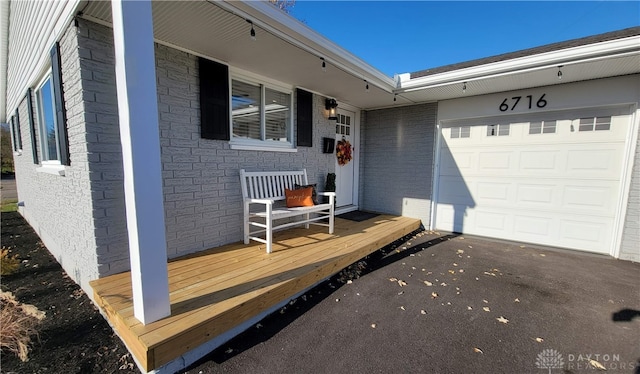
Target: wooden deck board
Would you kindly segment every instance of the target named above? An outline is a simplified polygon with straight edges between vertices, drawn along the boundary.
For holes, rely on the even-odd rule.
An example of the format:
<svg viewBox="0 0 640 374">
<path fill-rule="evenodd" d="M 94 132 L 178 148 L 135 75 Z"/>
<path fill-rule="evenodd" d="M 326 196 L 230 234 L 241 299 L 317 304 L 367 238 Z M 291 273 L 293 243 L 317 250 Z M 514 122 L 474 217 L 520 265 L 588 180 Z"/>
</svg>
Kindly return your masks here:
<svg viewBox="0 0 640 374">
<path fill-rule="evenodd" d="M 133 315 L 130 273 L 117 274 L 91 282 L 94 292 L 94 299 L 137 360 L 147 371 L 157 368 L 251 318 L 292 297 L 391 242 L 417 229 L 421 223 L 417 219 L 382 215 L 363 222 L 353 222 L 337 218 L 334 234 L 328 234 L 325 227 L 311 225 L 310 229 L 296 228 L 274 233 L 273 253 L 265 254 L 265 244 L 252 242 L 248 245 L 237 243 L 216 248 L 172 260 L 168 263 L 171 316 L 147 325 L 141 324 Z"/>
</svg>

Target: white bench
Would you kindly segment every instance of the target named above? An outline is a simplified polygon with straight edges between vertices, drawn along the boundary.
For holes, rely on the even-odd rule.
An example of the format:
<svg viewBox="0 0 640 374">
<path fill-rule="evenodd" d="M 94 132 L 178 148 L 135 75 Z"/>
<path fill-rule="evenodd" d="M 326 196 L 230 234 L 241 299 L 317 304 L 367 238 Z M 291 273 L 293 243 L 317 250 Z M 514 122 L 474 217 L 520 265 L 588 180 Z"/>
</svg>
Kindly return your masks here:
<svg viewBox="0 0 640 374">
<path fill-rule="evenodd" d="M 248 172 L 241 168 L 240 173 L 244 211 L 244 243 L 248 245 L 251 239 L 266 244 L 266 253 L 272 253 L 272 231 L 303 224 L 309 229 L 309 223 L 328 227 L 331 235 L 334 230 L 334 210 L 335 192 L 318 192 L 317 196 L 329 196 L 329 202 L 312 206 L 287 208 L 285 202 L 285 189 L 294 190 L 296 185 L 309 185 L 306 170 L 292 171 Z M 283 223 L 275 224 L 276 221 L 292 217 L 304 217 L 300 220 L 288 220 Z M 328 218 L 328 223 L 317 222 Z M 264 238 L 257 235 L 265 233 Z M 251 232 L 253 227 L 258 229 Z"/>
</svg>

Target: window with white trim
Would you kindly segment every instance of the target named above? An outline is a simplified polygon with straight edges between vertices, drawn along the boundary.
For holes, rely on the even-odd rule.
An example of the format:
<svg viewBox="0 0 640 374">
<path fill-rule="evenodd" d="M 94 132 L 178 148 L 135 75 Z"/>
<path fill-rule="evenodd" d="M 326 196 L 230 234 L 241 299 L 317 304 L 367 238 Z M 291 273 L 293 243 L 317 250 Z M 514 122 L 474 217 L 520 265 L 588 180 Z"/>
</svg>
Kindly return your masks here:
<svg viewBox="0 0 640 374">
<path fill-rule="evenodd" d="M 541 134 L 556 133 L 556 120 L 550 121 L 538 121 L 530 122 L 529 127 L 529 135 Z"/>
<path fill-rule="evenodd" d="M 280 88 L 260 82 L 233 78 L 231 84 L 231 103 L 232 135 L 231 140 L 233 144 L 292 148 L 292 91 Z"/>
<path fill-rule="evenodd" d="M 606 131 L 610 130 L 611 120 L 611 116 L 607 117 L 597 117 L 581 118 L 579 121 L 579 132 L 588 131 Z"/>
<path fill-rule="evenodd" d="M 54 97 L 51 74 L 47 75 L 40 85 L 36 89 L 36 97 L 38 121 L 37 121 L 40 140 L 41 158 L 44 163 L 60 163 L 60 142 L 58 138 L 58 133 Z"/>
<path fill-rule="evenodd" d="M 470 138 L 470 126 L 460 126 L 456 127 L 451 127 L 450 130 L 450 138 Z"/>
<path fill-rule="evenodd" d="M 510 124 L 495 124 L 493 125 L 488 125 L 487 128 L 487 136 L 491 137 L 492 136 L 508 136 L 510 132 Z"/>
</svg>

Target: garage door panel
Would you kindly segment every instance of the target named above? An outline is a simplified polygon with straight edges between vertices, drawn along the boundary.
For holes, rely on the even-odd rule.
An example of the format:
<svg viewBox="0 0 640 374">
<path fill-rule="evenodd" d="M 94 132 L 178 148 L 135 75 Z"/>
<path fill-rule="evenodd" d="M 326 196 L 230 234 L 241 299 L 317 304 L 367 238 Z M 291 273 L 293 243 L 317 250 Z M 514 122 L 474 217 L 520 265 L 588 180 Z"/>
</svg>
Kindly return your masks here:
<svg viewBox="0 0 640 374">
<path fill-rule="evenodd" d="M 438 219 L 441 225 L 438 229 L 454 232 L 464 232 L 466 227 L 472 227 L 472 218 L 467 212 L 467 207 L 463 205 L 448 205 L 440 204 L 437 209 L 437 214 L 440 218 Z"/>
<path fill-rule="evenodd" d="M 475 221 L 475 226 L 487 234 L 491 234 L 494 232 L 501 232 L 508 231 L 507 225 L 509 221 L 507 213 L 491 211 L 474 211 Z"/>
<path fill-rule="evenodd" d="M 508 135 L 491 136 L 486 123 L 470 127 L 470 137 L 446 141 L 451 132 L 444 128 L 442 134 L 444 140 L 441 144 L 435 228 L 479 235 L 603 253 L 609 253 L 614 234 L 613 230 L 621 187 L 620 182 L 626 142 L 626 133 L 631 120 L 630 114 L 612 116 L 610 129 L 580 128 L 580 115 L 573 120 L 567 119 L 570 114 L 560 114 L 561 120 L 555 121 L 555 129 L 537 123 L 532 128 L 529 122 L 510 123 Z M 593 123 L 603 123 L 598 116 Z M 556 130 L 544 132 L 544 128 Z"/>
<path fill-rule="evenodd" d="M 548 217 L 544 217 L 527 215 L 515 215 L 514 220 L 514 232 L 521 235 L 529 241 L 539 242 L 541 240 L 545 240 L 550 239 L 553 235 L 554 219 Z"/>
<path fill-rule="evenodd" d="M 476 193 L 471 196 L 477 197 L 473 200 L 480 202 L 485 201 L 492 201 L 498 203 L 500 202 L 505 203 L 509 201 L 511 183 L 501 183 L 486 181 L 483 181 L 476 183 Z"/>
<path fill-rule="evenodd" d="M 478 171 L 481 172 L 490 170 L 494 171 L 497 169 L 506 170 L 510 169 L 510 164 L 512 153 L 510 152 L 502 152 L 480 151 L 478 154 Z"/>
<path fill-rule="evenodd" d="M 516 195 L 516 204 L 521 205 L 525 204 L 531 206 L 539 205 L 545 208 L 549 208 L 553 207 L 554 201 L 554 191 L 558 186 L 551 184 L 528 184 L 523 182 L 518 184 Z"/>
<path fill-rule="evenodd" d="M 560 170 L 559 163 L 559 152 L 554 150 L 549 152 L 548 147 L 541 147 L 541 149 L 533 151 L 522 151 L 520 154 L 520 164 L 519 171 L 526 173 L 536 172 L 541 173 L 547 173 L 550 171 L 555 171 Z"/>
<path fill-rule="evenodd" d="M 441 176 L 440 183 L 439 202 L 446 205 L 455 205 L 453 204 L 468 206 L 475 206 L 475 202 L 470 191 L 475 188 L 475 184 L 464 179 L 460 176 Z"/>
<path fill-rule="evenodd" d="M 608 213 L 612 216 L 614 212 L 612 211 L 613 205 L 611 201 L 611 195 L 616 193 L 612 190 L 614 186 L 567 185 L 564 189 L 563 206 L 570 209 L 590 210 L 592 214 L 606 214 Z"/>
<path fill-rule="evenodd" d="M 598 146 L 594 145 L 591 149 L 581 150 L 574 149 L 567 152 L 567 160 L 566 171 L 568 176 L 579 177 L 614 179 L 618 180 L 622 161 L 622 156 L 620 149 L 608 148 L 603 148 L 603 145 Z"/>
<path fill-rule="evenodd" d="M 597 221 L 576 217 L 572 219 L 570 218 L 560 220 L 559 229 L 560 240 L 572 247 L 587 250 L 602 252 L 602 248 L 606 248 L 612 233 L 612 224 L 604 221 Z"/>
<path fill-rule="evenodd" d="M 471 152 L 456 152 L 455 156 L 449 152 L 442 152 L 441 155 L 441 162 L 440 160 L 441 175 L 454 175 L 452 176 L 460 175 L 461 171 L 468 171 L 474 169 L 474 159 L 475 153 Z"/>
</svg>

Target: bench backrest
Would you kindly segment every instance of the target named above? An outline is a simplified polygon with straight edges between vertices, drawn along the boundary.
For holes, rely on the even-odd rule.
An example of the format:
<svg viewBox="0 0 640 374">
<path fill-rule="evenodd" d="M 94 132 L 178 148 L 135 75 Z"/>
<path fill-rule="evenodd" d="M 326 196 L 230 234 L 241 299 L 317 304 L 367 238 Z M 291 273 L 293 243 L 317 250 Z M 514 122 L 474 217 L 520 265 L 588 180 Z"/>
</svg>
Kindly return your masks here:
<svg viewBox="0 0 640 374">
<path fill-rule="evenodd" d="M 295 171 L 280 171 L 258 172 L 247 172 L 241 168 L 240 175 L 243 198 L 285 200 L 285 189 L 293 190 L 295 184 L 304 185 L 308 184 L 306 169 Z"/>
</svg>

